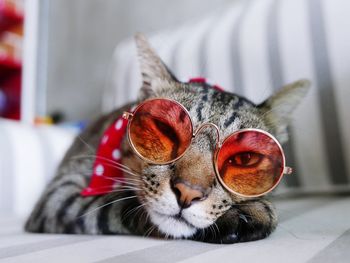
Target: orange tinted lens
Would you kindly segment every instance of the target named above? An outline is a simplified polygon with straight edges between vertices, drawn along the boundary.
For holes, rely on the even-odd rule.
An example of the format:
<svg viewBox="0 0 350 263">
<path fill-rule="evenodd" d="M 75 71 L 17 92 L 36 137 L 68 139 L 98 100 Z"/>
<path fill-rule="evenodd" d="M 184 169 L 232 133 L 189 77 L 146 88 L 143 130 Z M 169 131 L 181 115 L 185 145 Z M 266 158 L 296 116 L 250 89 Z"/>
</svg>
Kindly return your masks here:
<svg viewBox="0 0 350 263">
<path fill-rule="evenodd" d="M 162 99 L 156 99 L 146 102 L 137 108 L 130 125 L 130 139 L 136 150 L 143 158 L 155 163 L 166 163 L 171 161 L 182 155 L 189 145 L 193 134 L 192 125 L 190 118 L 186 110 L 179 104 L 173 101 Z"/>
<path fill-rule="evenodd" d="M 256 131 L 242 131 L 232 135 L 225 140 L 218 154 L 217 164 L 219 175 L 226 186 L 230 189 L 239 194 L 250 196 L 260 195 L 270 190 L 278 183 L 283 172 L 284 164 L 284 159 L 282 150 L 277 142 L 270 136 L 262 132 Z"/>
</svg>

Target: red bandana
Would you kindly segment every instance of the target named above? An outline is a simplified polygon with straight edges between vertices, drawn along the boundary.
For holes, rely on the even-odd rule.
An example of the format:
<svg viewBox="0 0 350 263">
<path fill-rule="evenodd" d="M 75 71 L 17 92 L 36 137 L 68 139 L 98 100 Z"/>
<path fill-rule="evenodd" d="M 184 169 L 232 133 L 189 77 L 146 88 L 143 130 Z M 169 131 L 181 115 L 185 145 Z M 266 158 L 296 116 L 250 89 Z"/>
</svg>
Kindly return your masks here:
<svg viewBox="0 0 350 263">
<path fill-rule="evenodd" d="M 93 167 L 93 173 L 88 187 L 84 189 L 81 193 L 82 196 L 88 196 L 99 195 L 109 193 L 115 189 L 117 185 L 121 185 L 123 178 L 123 173 L 120 169 L 116 168 L 115 162 L 121 163 L 121 143 L 123 138 L 126 131 L 128 121 L 120 117 L 104 132 L 101 140 L 97 150 L 96 157 Z"/>
<path fill-rule="evenodd" d="M 121 116 L 104 132 L 97 150 L 96 157 L 93 167 L 93 173 L 88 187 L 84 188 L 81 193 L 82 196 L 92 196 L 106 194 L 112 192 L 115 188 L 123 182 L 123 172 L 117 168 L 115 163 L 121 163 L 121 143 L 127 129 L 127 125 L 128 121 L 124 119 Z M 205 78 L 193 78 L 188 82 L 195 83 L 207 83 Z M 212 85 L 212 88 L 223 92 L 223 89 L 217 85 Z"/>
</svg>

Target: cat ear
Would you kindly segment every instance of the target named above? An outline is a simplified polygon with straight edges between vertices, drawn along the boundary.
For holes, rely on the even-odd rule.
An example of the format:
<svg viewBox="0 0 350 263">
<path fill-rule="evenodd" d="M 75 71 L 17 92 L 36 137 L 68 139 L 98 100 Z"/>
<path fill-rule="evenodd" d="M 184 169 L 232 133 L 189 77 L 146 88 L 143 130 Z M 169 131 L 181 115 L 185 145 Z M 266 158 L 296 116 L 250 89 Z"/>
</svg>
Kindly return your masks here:
<svg viewBox="0 0 350 263">
<path fill-rule="evenodd" d="M 258 106 L 263 112 L 264 119 L 271 125 L 272 125 L 276 132 L 276 135 L 281 142 L 284 142 L 288 139 L 286 129 L 289 122 L 290 122 L 291 114 L 308 92 L 310 85 L 310 80 L 303 79 L 286 85 L 276 92 L 270 97 L 265 101 Z"/>
<path fill-rule="evenodd" d="M 145 36 L 138 32 L 135 36 L 135 40 L 137 49 L 137 53 L 141 71 L 142 77 L 142 86 L 139 95 L 139 99 L 143 100 L 150 97 L 154 95 L 158 85 L 153 84 L 160 81 L 164 81 L 168 82 L 176 81 L 175 77 L 172 74 L 167 68 L 166 66 L 150 45 Z"/>
</svg>

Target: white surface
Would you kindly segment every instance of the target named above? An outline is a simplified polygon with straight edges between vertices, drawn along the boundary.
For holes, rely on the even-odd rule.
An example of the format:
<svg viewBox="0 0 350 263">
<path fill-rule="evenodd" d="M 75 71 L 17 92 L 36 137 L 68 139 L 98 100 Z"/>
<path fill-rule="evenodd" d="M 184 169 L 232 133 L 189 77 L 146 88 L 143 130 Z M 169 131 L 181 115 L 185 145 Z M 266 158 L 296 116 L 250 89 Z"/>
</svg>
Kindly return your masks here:
<svg viewBox="0 0 350 263">
<path fill-rule="evenodd" d="M 0 262 L 7 262 L 59 262 L 116 262 L 120 263 L 149 262 L 155 263 L 160 262 L 199 262 L 203 263 L 222 262 L 267 262 L 271 263 L 328 262 L 347 262 L 350 255 L 348 248 L 350 241 L 349 231 L 350 227 L 350 195 L 339 197 L 323 196 L 276 200 L 276 205 L 280 215 L 280 223 L 275 232 L 269 237 L 263 240 L 252 242 L 229 245 L 216 245 L 182 240 L 178 241 L 166 241 L 147 238 L 126 236 L 92 236 L 70 235 L 30 234 L 22 232 L 22 220 L 10 218 L 0 218 Z"/>
<path fill-rule="evenodd" d="M 47 182 L 54 174 L 57 166 L 74 138 L 74 133 L 63 129 L 52 126 L 42 126 L 38 127 L 22 124 L 17 122 L 0 119 L 0 214 L 9 213 L 11 212 L 22 216 L 28 214 L 44 188 Z"/>
</svg>

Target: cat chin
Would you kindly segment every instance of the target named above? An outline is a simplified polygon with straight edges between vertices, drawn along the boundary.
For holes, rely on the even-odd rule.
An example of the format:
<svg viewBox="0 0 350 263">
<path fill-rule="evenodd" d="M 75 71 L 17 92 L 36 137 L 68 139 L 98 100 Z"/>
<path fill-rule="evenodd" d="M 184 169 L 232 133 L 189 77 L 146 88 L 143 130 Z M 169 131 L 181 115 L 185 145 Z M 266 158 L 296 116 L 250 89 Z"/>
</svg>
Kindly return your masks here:
<svg viewBox="0 0 350 263">
<path fill-rule="evenodd" d="M 174 238 L 183 238 L 190 237 L 194 235 L 197 229 L 189 224 L 185 222 L 183 222 L 173 217 L 165 215 L 160 214 L 156 212 L 149 212 L 149 213 L 151 220 L 158 228 L 163 234 L 170 236 Z"/>
</svg>

